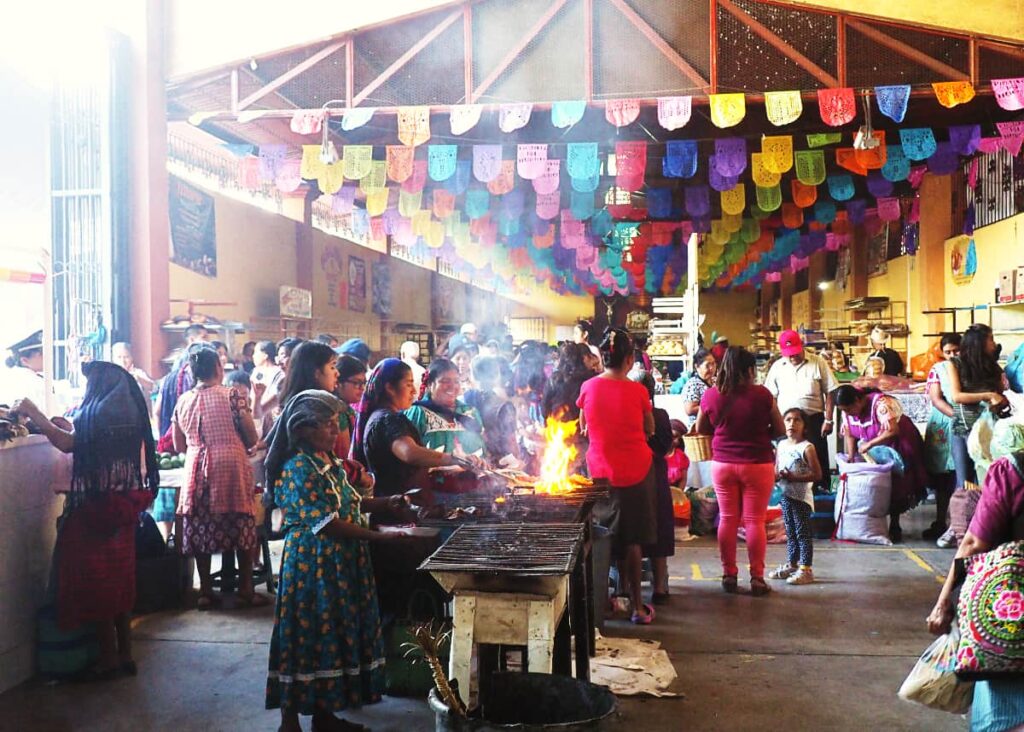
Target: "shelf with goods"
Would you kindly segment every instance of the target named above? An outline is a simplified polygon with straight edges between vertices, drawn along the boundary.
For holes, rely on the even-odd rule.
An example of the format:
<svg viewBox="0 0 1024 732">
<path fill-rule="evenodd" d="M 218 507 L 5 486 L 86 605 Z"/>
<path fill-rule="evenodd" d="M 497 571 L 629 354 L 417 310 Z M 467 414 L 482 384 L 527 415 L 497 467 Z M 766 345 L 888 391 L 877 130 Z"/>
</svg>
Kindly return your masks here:
<svg viewBox="0 0 1024 732">
<path fill-rule="evenodd" d="M 199 308 L 233 307 L 238 303 L 230 302 L 215 302 L 200 300 L 184 300 L 172 299 L 170 303 L 185 303 L 187 312 L 185 316 L 178 316 L 160 324 L 161 332 L 179 335 L 170 345 L 172 350 L 161 362 L 171 364 L 176 361 L 186 329 L 192 325 L 203 325 L 212 335 L 211 340 L 217 340 L 225 343 L 230 353 L 236 353 L 241 347 L 236 344 L 236 336 L 250 332 L 252 326 L 241 322 L 221 320 L 209 315 L 199 312 Z"/>
<path fill-rule="evenodd" d="M 845 325 L 834 325 L 825 329 L 827 341 L 847 344 L 847 349 L 854 358 L 857 366 L 862 370 L 867 356 L 875 349 L 870 345 L 869 337 L 872 330 L 877 327 L 888 333 L 890 340 L 889 346 L 901 356 L 905 363 L 909 363 L 909 351 L 908 304 L 904 301 L 893 301 L 886 298 L 861 298 L 846 301 L 839 312 L 840 322 L 845 315 Z"/>
<path fill-rule="evenodd" d="M 652 316 L 648 323 L 649 340 L 647 352 L 652 360 L 682 362 L 684 370 L 690 368 L 690 360 L 696 348 L 697 330 L 702 319 L 696 314 L 693 305 L 694 299 L 689 290 L 683 297 L 657 298 L 652 299 Z"/>
</svg>

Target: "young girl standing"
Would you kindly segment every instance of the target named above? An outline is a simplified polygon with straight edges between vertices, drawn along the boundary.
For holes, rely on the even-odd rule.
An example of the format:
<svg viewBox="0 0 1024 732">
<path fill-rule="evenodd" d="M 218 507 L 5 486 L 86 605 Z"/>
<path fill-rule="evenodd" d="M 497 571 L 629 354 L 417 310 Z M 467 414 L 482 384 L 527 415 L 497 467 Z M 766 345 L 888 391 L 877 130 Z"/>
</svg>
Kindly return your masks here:
<svg viewBox="0 0 1024 732">
<path fill-rule="evenodd" d="M 781 504 L 787 537 L 788 562 L 780 565 L 769 573 L 769 579 L 785 579 L 788 584 L 796 585 L 811 584 L 814 580 L 812 567 L 813 557 L 813 546 L 811 528 L 811 514 L 814 506 L 812 487 L 815 481 L 821 480 L 822 472 L 814 446 L 805 439 L 805 413 L 797 407 L 786 411 L 783 416 L 786 438 L 777 445 L 776 468 L 776 479 L 783 492 Z"/>
</svg>

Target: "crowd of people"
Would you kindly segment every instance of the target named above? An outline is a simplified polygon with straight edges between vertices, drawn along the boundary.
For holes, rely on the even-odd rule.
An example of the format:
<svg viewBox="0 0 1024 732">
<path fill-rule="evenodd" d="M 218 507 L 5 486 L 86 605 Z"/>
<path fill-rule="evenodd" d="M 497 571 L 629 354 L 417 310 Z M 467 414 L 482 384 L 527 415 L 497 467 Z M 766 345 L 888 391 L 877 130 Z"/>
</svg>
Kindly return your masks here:
<svg viewBox="0 0 1024 732">
<path fill-rule="evenodd" d="M 101 648 L 97 679 L 135 672 L 128 617 L 134 595 L 133 523 L 138 512 L 152 503 L 160 482 L 156 451 L 165 445 L 185 454 L 185 479 L 173 511 L 181 520 L 180 549 L 197 559 L 200 611 L 220 605 L 211 580 L 211 554 L 234 554 L 239 572 L 238 600 L 243 607 L 269 603 L 253 585 L 258 510 L 253 457 L 266 450 L 264 504 L 279 511 L 284 542 L 265 703 L 281 710 L 283 730 L 299 730 L 299 715 L 312 715 L 314 729 L 357 729 L 334 714 L 379 699 L 382 689 L 380 558 L 390 549 L 420 551 L 409 537 L 379 527 L 409 521 L 424 507 L 458 505 L 460 495 L 476 490 L 478 469 L 508 467 L 536 475 L 546 420 L 578 421 L 576 469 L 610 484 L 610 499 L 596 514 L 610 531 L 621 591 L 628 600 L 633 624 L 654 623 L 657 605 L 670 601 L 667 560 L 675 551 L 672 487 L 713 485 L 720 515 L 717 533 L 724 591 L 738 593 L 737 534 L 744 529 L 752 596 L 768 596 L 772 579 L 796 585 L 814 583 L 811 520 L 815 496 L 829 486 L 829 436 L 839 432 L 838 452 L 851 461 L 887 446 L 902 458 L 903 469 L 892 477 L 890 538 L 901 540 L 899 517 L 935 490 L 936 520 L 924 535 L 949 547 L 957 540 L 947 525 L 950 501 L 977 480 L 965 438 L 985 410 L 1006 411 L 1005 385 L 990 328 L 979 324 L 942 340 L 943 361 L 933 367 L 926 386 L 934 409 L 924 439 L 891 395 L 837 382 L 828 360 L 807 351 L 798 333 L 786 330 L 779 338 L 780 357 L 760 381 L 754 354 L 719 339 L 712 350 L 699 349 L 684 380 L 681 421 L 654 407 L 655 380 L 650 360 L 627 331 L 610 327 L 599 339 L 586 320 L 578 322 L 574 339 L 555 348 L 530 340 L 513 349 L 509 338 L 465 325 L 423 365 L 419 345 L 410 341 L 378 360 L 364 341 L 323 336 L 247 343 L 234 362 L 225 345 L 208 341 L 205 327 L 189 326 L 182 353 L 159 385 L 134 364 L 128 344 L 116 344 L 112 362 L 86 363 L 87 389 L 73 423 L 47 419 L 29 398 L 14 406 L 59 448 L 74 453 L 74 475 L 59 536 L 55 562 L 61 623 L 96 622 Z M 965 556 L 1009 539 L 1024 499 L 1020 460 L 992 465 L 989 481 L 1000 481 L 998 499 L 985 494 L 958 553 Z M 777 487 L 786 531 L 787 561 L 767 572 L 765 518 L 771 494 Z M 684 435 L 708 436 L 711 460 L 689 460 L 682 446 Z M 948 626 L 950 587 L 946 587 L 929 622 L 936 631 Z M 649 603 L 642 594 L 642 565 L 649 558 L 654 579 Z M 158 393 L 154 413 L 146 396 Z"/>
</svg>

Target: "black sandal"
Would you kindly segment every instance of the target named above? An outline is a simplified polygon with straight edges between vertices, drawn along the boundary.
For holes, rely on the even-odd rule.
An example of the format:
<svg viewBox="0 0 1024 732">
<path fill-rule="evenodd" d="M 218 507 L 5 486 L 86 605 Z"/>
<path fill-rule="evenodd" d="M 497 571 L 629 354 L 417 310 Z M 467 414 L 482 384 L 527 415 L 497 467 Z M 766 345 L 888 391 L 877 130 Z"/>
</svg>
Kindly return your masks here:
<svg viewBox="0 0 1024 732">
<path fill-rule="evenodd" d="M 735 575 L 723 575 L 721 582 L 722 588 L 726 593 L 733 594 L 738 593 L 738 577 Z"/>
<path fill-rule="evenodd" d="M 671 596 L 669 592 L 653 592 L 651 600 L 653 605 L 665 605 L 670 602 Z"/>
</svg>

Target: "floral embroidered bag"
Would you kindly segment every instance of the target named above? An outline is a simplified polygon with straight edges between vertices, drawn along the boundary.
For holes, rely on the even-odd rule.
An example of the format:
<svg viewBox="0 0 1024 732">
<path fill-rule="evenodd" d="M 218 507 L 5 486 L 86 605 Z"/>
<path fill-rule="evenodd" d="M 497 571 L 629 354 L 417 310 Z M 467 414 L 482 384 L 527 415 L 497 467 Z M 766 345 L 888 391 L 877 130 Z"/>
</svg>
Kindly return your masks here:
<svg viewBox="0 0 1024 732">
<path fill-rule="evenodd" d="M 966 574 L 957 605 L 960 639 L 955 672 L 960 678 L 980 680 L 1024 674 L 1024 541 L 1018 540 L 1002 544 L 988 552 L 964 559 Z M 1017 516 L 1013 525 L 1013 536 L 1018 539 L 1024 536 L 1024 516 Z M 1024 478 L 1024 453 L 1019 452 L 1010 457 L 1015 467 Z"/>
</svg>

